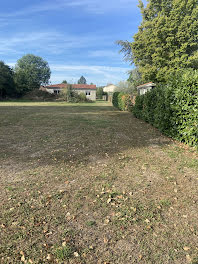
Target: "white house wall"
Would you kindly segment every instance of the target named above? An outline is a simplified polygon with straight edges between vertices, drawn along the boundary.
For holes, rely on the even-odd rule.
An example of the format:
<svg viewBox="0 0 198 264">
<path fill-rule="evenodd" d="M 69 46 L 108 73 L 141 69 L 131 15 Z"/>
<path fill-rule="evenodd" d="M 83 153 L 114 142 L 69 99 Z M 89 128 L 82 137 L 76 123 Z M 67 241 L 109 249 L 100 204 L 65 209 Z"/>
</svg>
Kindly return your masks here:
<svg viewBox="0 0 198 264">
<path fill-rule="evenodd" d="M 79 94 L 83 93 L 86 94 L 86 92 L 90 92 L 90 95 L 86 95 L 87 98 L 93 101 L 96 101 L 96 90 L 88 90 L 90 89 L 83 90 L 85 89 L 81 90 L 80 89 L 76 90 L 75 89 L 73 90 Z"/>
</svg>

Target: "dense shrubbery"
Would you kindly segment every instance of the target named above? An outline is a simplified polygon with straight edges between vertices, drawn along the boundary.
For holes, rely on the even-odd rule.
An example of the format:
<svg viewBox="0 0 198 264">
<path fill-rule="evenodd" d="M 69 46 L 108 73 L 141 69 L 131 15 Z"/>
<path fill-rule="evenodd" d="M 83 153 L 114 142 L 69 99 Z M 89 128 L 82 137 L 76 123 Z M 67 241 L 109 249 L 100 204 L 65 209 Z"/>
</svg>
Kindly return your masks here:
<svg viewBox="0 0 198 264">
<path fill-rule="evenodd" d="M 57 97 L 55 94 L 50 94 L 49 92 L 36 89 L 34 90 L 29 92 L 25 94 L 22 98 L 23 100 L 38 101 L 55 101 Z"/>
<path fill-rule="evenodd" d="M 191 70 L 187 70 L 181 73 L 176 76 L 171 76 L 166 86 L 159 86 L 142 96 L 137 96 L 135 105 L 133 108 L 133 112 L 136 117 L 144 120 L 150 123 L 166 134 L 181 141 L 193 146 L 198 146 L 198 71 Z"/>
<path fill-rule="evenodd" d="M 87 98 L 85 94 L 86 93 L 81 93 L 79 94 L 73 90 L 71 85 L 69 85 L 64 89 L 62 89 L 61 94 L 60 92 L 59 98 L 63 100 L 64 101 L 73 103 L 86 102 L 93 102 Z"/>
<path fill-rule="evenodd" d="M 122 111 L 127 111 L 125 110 L 131 111 L 132 106 L 131 97 L 130 95 L 122 92 L 115 92 L 113 95 L 112 104 L 113 102 L 114 107 L 115 107 Z"/>
</svg>

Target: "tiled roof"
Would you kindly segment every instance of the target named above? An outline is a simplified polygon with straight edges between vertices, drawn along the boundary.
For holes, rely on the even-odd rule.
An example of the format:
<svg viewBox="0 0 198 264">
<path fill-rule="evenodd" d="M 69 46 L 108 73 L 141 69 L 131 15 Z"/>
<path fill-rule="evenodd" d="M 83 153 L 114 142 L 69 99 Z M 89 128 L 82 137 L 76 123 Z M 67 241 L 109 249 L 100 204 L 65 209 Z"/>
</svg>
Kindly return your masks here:
<svg viewBox="0 0 198 264">
<path fill-rule="evenodd" d="M 72 84 L 72 88 L 75 89 L 89 89 L 96 90 L 96 85 L 79 84 L 78 84 Z M 66 88 L 67 86 L 67 84 L 61 83 L 63 84 L 58 84 L 50 85 L 46 86 L 46 88 L 51 89 L 56 88 L 60 88 L 58 89 L 62 88 Z"/>
<path fill-rule="evenodd" d="M 152 86 L 156 86 L 156 84 L 152 82 L 148 82 L 150 83 L 147 83 L 137 86 L 137 88 L 142 88 Z"/>
</svg>

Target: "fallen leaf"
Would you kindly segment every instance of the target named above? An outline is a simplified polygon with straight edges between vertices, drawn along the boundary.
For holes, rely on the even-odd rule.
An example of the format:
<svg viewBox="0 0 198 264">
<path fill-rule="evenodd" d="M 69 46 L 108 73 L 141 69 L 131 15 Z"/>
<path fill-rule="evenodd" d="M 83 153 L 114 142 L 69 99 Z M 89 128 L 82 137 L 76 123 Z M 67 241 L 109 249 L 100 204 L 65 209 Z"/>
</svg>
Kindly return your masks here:
<svg viewBox="0 0 198 264">
<path fill-rule="evenodd" d="M 46 259 L 50 261 L 51 259 L 52 261 L 52 255 L 50 254 L 48 254 L 46 258 Z"/>
<path fill-rule="evenodd" d="M 23 262 L 25 262 L 25 257 L 26 256 L 22 255 L 21 260 Z"/>
<path fill-rule="evenodd" d="M 110 203 L 111 202 L 111 198 L 110 197 L 107 201 L 107 203 Z"/>
<path fill-rule="evenodd" d="M 190 250 L 190 248 L 185 246 L 184 248 L 183 246 L 184 251 L 186 251 Z"/>
<path fill-rule="evenodd" d="M 104 238 L 104 243 L 107 244 L 108 242 L 108 240 L 105 236 Z"/>
<path fill-rule="evenodd" d="M 104 222 L 106 224 L 107 224 L 111 221 L 109 219 L 105 219 Z"/>
<path fill-rule="evenodd" d="M 76 257 L 80 257 L 79 256 L 78 252 L 74 252 L 74 256 Z"/>
<path fill-rule="evenodd" d="M 191 263 L 192 261 L 191 257 L 189 256 L 191 255 L 186 255 L 186 259 L 188 263 Z"/>
</svg>

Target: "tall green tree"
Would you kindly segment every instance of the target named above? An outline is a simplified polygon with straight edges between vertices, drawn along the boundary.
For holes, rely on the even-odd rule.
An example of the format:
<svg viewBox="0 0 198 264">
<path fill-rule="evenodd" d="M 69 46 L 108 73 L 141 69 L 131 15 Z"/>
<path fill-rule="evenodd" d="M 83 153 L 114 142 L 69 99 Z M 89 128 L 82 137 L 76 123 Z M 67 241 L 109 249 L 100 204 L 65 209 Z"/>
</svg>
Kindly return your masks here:
<svg viewBox="0 0 198 264">
<path fill-rule="evenodd" d="M 15 86 L 13 76 L 14 74 L 12 69 L 2 61 L 0 61 L 0 98 L 2 98 L 8 96 L 12 96 L 16 94 Z"/>
<path fill-rule="evenodd" d="M 86 84 L 87 82 L 84 76 L 81 76 L 79 80 L 78 79 L 78 84 Z"/>
<path fill-rule="evenodd" d="M 17 63 L 15 69 L 15 83 L 16 81 L 18 91 L 21 93 L 27 92 L 40 87 L 40 85 L 44 85 L 47 84 L 50 78 L 51 72 L 48 63 L 40 57 L 31 54 L 27 54 L 17 61 Z"/>
<path fill-rule="evenodd" d="M 63 84 L 67 84 L 67 81 L 65 80 L 62 81 Z"/>
<path fill-rule="evenodd" d="M 172 73 L 182 68 L 189 68 L 198 69 L 198 5 L 197 0 L 149 0 L 147 5 L 145 8 L 141 0 L 139 6 L 142 13 L 142 22 L 139 28 L 138 33 L 134 35 L 134 40 L 126 50 L 123 50 L 125 53 L 131 49 L 132 56 L 130 62 L 134 62 L 145 81 L 156 81 L 161 82 L 166 81 L 170 73 Z M 124 46 L 120 43 L 123 48 L 128 46 Z"/>
</svg>

